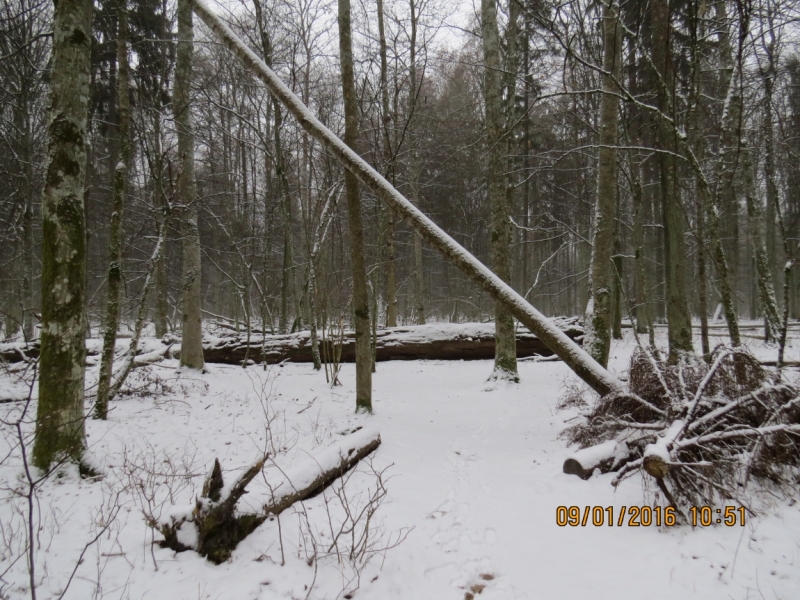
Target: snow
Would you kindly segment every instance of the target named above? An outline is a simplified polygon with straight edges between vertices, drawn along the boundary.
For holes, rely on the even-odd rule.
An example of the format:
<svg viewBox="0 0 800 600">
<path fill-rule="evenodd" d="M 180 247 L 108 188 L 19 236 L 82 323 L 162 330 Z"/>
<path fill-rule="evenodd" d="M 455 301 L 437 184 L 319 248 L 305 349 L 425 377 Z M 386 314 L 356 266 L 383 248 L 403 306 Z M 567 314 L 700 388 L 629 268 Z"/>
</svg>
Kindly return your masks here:
<svg viewBox="0 0 800 600">
<path fill-rule="evenodd" d="M 800 598 L 800 504 L 780 500 L 762 516 L 749 518 L 745 526 L 696 528 L 556 526 L 558 506 L 611 506 L 616 516 L 623 506 L 643 505 L 645 488 L 652 505 L 654 490 L 638 475 L 611 487 L 612 473 L 585 480 L 562 473 L 563 460 L 573 452 L 557 436 L 578 412 L 554 409 L 565 386 L 578 381 L 562 362 L 520 362 L 521 383 L 484 391 L 493 361 L 404 361 L 380 363 L 374 377 L 374 416 L 354 415 L 354 365 L 342 365 L 341 386 L 331 389 L 311 365 L 290 363 L 267 370 L 210 364 L 207 373 L 176 372 L 177 362 L 169 359 L 133 371 L 132 386 L 146 391 L 112 401 L 109 421 L 86 421 L 90 450 L 106 475 L 100 480 L 81 480 L 70 470 L 45 482 L 39 492 L 36 591 L 42 600 L 59 597 L 83 549 L 106 524 L 109 528 L 86 552 L 64 598 L 231 599 L 338 598 L 355 587 L 352 570 L 329 556 L 309 565 L 301 531 L 311 528 L 324 551 L 330 538 L 326 506 L 337 523 L 342 518 L 331 492 L 303 503 L 304 512 L 289 511 L 263 524 L 236 549 L 231 560 L 217 567 L 191 551 L 178 554 L 154 545 L 142 511 L 162 519 L 179 518 L 191 510 L 215 458 L 220 460 L 227 484 L 268 450 L 274 458 L 249 487 L 240 507 L 257 507 L 282 480 L 296 484 L 351 445 L 380 433 L 382 444 L 371 460 L 374 470 L 386 469 L 387 499 L 374 517 L 375 530 L 393 538 L 407 531 L 405 540 L 367 565 L 354 599 L 463 599 L 471 585 L 485 584 L 480 599 L 590 600 Z M 0 578 L 0 597 L 28 598 L 25 557 Z M 9 501 L 7 491 L 0 502 L 0 525 L 21 537 L 23 499 Z M 364 462 L 347 484 L 348 497 L 360 507 L 376 480 Z M 611 345 L 611 372 L 621 373 L 634 347 L 629 329 L 624 342 Z M 2 486 L 22 486 L 20 465 L 12 460 L 0 465 Z M 748 338 L 757 356 L 774 360 L 775 348 Z M 18 414 L 19 404 L 0 404 L 4 419 Z M 0 575 L 12 560 L 0 543 Z M 799 344 L 793 339 L 787 355 L 797 361 Z M 192 542 L 193 527 L 179 532 L 183 543 Z M 0 386 L 8 387 L 15 373 L 0 376 Z M 158 347 L 159 340 L 146 339 L 145 352 Z M 4 428 L 2 456 L 12 440 Z M 149 505 L 137 484 L 153 495 Z M 87 379 L 91 386 L 97 371 L 91 368 Z"/>
</svg>

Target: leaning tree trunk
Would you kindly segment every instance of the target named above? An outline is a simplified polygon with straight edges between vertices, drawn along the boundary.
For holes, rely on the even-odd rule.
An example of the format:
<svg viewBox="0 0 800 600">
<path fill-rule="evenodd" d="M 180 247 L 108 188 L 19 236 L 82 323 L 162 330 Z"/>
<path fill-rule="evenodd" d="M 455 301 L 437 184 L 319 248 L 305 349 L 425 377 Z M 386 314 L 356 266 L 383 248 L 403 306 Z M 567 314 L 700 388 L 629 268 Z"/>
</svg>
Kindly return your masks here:
<svg viewBox="0 0 800 600">
<path fill-rule="evenodd" d="M 677 131 L 666 119 L 674 114 L 674 70 L 672 53 L 670 8 L 668 0 L 656 0 L 652 6 L 653 34 L 653 61 L 659 76 L 657 87 L 657 103 L 661 116 L 657 118 L 656 136 L 659 148 L 665 152 L 659 152 L 660 186 L 663 218 L 664 244 L 664 257 L 666 276 L 666 303 L 670 362 L 676 362 L 684 355 L 693 352 L 691 319 L 688 303 L 685 278 L 686 260 L 684 244 L 684 217 L 680 204 L 675 155 L 677 148 Z"/>
<path fill-rule="evenodd" d="M 361 157 L 328 129 L 256 54 L 246 46 L 238 36 L 214 14 L 203 0 L 191 0 L 195 11 L 220 41 L 252 71 L 293 115 L 301 126 L 325 148 L 333 157 L 391 208 L 404 218 L 433 246 L 445 257 L 495 299 L 505 303 L 513 315 L 556 354 L 583 380 L 599 394 L 625 391 L 625 385 L 595 361 L 551 321 L 532 306 L 520 295 L 409 202 L 404 196 Z"/>
<path fill-rule="evenodd" d="M 372 356 L 370 340 L 370 311 L 364 253 L 363 230 L 361 216 L 361 206 L 357 177 L 350 171 L 345 171 L 345 190 L 347 202 L 352 264 L 354 324 L 356 344 L 356 411 L 372 412 Z M 345 133 L 344 142 L 355 152 L 358 139 L 358 110 L 353 68 L 351 20 L 350 0 L 338 0 L 339 43 L 345 118 Z"/>
<path fill-rule="evenodd" d="M 124 208 L 131 151 L 130 142 L 130 101 L 128 85 L 129 71 L 127 52 L 128 26 L 128 16 L 126 0 L 120 0 L 117 5 L 118 15 L 117 60 L 117 90 L 118 102 L 117 111 L 118 121 L 119 161 L 115 166 L 113 180 L 113 200 L 109 239 L 109 265 L 107 279 L 108 294 L 106 316 L 97 395 L 94 411 L 94 418 L 106 420 L 108 412 L 109 390 L 113 366 L 120 311 L 121 261 L 121 242 L 122 214 Z"/>
<path fill-rule="evenodd" d="M 604 42 L 603 75 L 603 91 L 600 110 L 600 129 L 598 157 L 598 173 L 594 236 L 590 266 L 591 286 L 585 321 L 587 331 L 585 346 L 590 355 L 602 365 L 607 367 L 611 338 L 612 302 L 612 290 L 616 277 L 611 268 L 612 253 L 615 239 L 617 198 L 617 172 L 618 112 L 617 83 L 620 79 L 621 67 L 622 32 L 619 19 L 619 3 L 615 0 L 609 0 L 609 4 L 603 3 L 603 38 Z"/>
<path fill-rule="evenodd" d="M 39 396 L 32 462 L 40 469 L 48 469 L 55 460 L 64 457 L 80 463 L 85 447 L 84 416 L 85 349 L 86 249 L 84 201 L 87 140 L 87 116 L 90 82 L 91 28 L 93 3 L 89 0 L 58 0 L 54 9 L 48 161 L 42 204 L 43 221 L 42 244 L 42 329 L 39 365 Z"/>
<path fill-rule="evenodd" d="M 194 137 L 190 102 L 193 52 L 193 34 L 192 11 L 188 0 L 178 0 L 178 46 L 173 104 L 178 135 L 178 150 L 181 168 L 178 179 L 178 196 L 183 212 L 183 280 L 182 285 L 183 301 L 181 365 L 194 369 L 202 369 L 204 365 L 202 343 L 201 286 L 201 250 L 199 237 L 197 196 L 194 169 Z"/>
<path fill-rule="evenodd" d="M 503 143 L 502 88 L 500 54 L 500 44 L 497 19 L 496 0 L 481 0 L 481 26 L 483 38 L 484 72 L 484 84 L 483 88 L 485 111 L 487 160 L 487 180 L 488 198 L 491 208 L 491 243 L 493 270 L 504 282 L 511 282 L 511 249 L 512 233 L 506 186 L 507 182 L 506 152 Z M 507 306 L 498 300 L 495 304 L 495 357 L 493 378 L 518 381 L 513 317 Z"/>
</svg>

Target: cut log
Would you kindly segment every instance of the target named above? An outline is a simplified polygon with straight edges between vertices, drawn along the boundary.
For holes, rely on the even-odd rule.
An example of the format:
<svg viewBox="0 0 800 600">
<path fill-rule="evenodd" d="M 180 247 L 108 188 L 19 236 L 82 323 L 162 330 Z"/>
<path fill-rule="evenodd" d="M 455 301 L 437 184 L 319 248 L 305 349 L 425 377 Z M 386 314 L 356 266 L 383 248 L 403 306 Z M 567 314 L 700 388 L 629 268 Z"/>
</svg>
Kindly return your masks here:
<svg viewBox="0 0 800 600">
<path fill-rule="evenodd" d="M 493 323 L 448 324 L 441 323 L 418 326 L 398 327 L 377 332 L 376 347 L 376 361 L 405 360 L 473 360 L 494 358 L 494 327 Z M 284 362 L 312 362 L 311 341 L 309 331 L 286 335 L 267 335 L 265 340 L 259 335 L 251 335 L 249 353 L 246 336 L 232 336 L 220 338 L 207 338 L 204 344 L 204 356 L 207 363 L 241 364 L 246 355 L 257 363 L 265 360 L 269 364 Z M 517 333 L 517 354 L 519 358 L 534 356 L 553 356 L 553 352 L 537 336 L 521 328 Z M 560 329 L 574 341 L 581 343 L 584 329 L 574 319 L 559 321 Z M 354 362 L 354 332 L 345 332 L 341 353 L 341 362 Z M 328 356 L 332 356 L 332 342 L 329 338 L 325 343 Z"/>
<path fill-rule="evenodd" d="M 360 429 L 328 448 L 298 471 L 281 472 L 283 480 L 268 482 L 269 492 L 262 491 L 249 494 L 246 501 L 240 502 L 252 480 L 260 473 L 269 457 L 260 458 L 242 474 L 231 487 L 225 486 L 219 461 L 215 460 L 212 470 L 205 482 L 201 496 L 194 505 L 174 508 L 166 519 L 159 521 L 150 516 L 147 523 L 165 536 L 159 545 L 180 552 L 193 549 L 216 564 L 226 561 L 238 544 L 269 517 L 278 515 L 297 502 L 313 498 L 354 467 L 361 460 L 378 448 L 382 440 L 377 431 L 367 431 Z"/>
<path fill-rule="evenodd" d="M 563 468 L 563 473 L 576 475 L 585 480 L 590 478 L 597 468 L 602 473 L 614 471 L 624 464 L 630 453 L 626 443 L 610 440 L 575 452 L 564 461 Z"/>
</svg>

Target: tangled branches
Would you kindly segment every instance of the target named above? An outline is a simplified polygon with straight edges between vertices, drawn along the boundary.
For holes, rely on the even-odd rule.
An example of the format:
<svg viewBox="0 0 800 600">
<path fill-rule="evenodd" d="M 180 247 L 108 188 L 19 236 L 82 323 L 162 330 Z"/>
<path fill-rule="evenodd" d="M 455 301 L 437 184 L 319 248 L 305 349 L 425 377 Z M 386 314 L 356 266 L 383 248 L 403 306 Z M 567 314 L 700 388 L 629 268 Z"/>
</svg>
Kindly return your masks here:
<svg viewBox="0 0 800 600">
<path fill-rule="evenodd" d="M 617 471 L 613 485 L 636 472 L 643 471 L 652 477 L 669 502 L 682 513 L 692 506 L 718 504 L 733 501 L 748 506 L 744 493 L 751 480 L 765 488 L 778 488 L 790 493 L 800 479 L 800 391 L 790 384 L 771 381 L 768 373 L 754 357 L 742 349 L 720 346 L 713 353 L 709 365 L 699 360 L 685 360 L 672 366 L 655 352 L 638 348 L 632 357 L 630 369 L 630 392 L 608 395 L 600 399 L 582 422 L 567 429 L 563 434 L 567 440 L 582 447 L 564 465 L 564 471 L 587 477 L 598 467 L 603 471 Z"/>
</svg>

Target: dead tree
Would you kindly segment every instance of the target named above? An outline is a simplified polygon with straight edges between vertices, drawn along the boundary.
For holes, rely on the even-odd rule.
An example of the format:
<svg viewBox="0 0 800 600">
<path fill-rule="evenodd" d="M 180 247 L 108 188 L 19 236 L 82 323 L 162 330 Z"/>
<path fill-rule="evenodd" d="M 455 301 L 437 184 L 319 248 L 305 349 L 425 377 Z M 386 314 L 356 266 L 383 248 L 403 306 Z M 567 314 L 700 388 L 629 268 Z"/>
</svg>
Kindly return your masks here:
<svg viewBox="0 0 800 600">
<path fill-rule="evenodd" d="M 269 484 L 270 492 L 256 512 L 242 512 L 238 504 L 253 479 L 260 474 L 270 457 L 266 455 L 258 460 L 242 473 L 232 485 L 226 487 L 219 461 L 215 460 L 213 467 L 204 484 L 201 495 L 194 504 L 183 509 L 176 507 L 165 520 L 160 521 L 151 515 L 146 516 L 149 525 L 161 532 L 164 537 L 160 544 L 177 552 L 194 550 L 216 564 L 226 561 L 238 544 L 269 517 L 279 515 L 295 503 L 315 497 L 350 470 L 361 460 L 377 449 L 381 442 L 380 434 L 361 430 L 314 459 L 318 469 L 310 471 L 306 468 L 299 477 L 284 476 L 284 481 Z"/>
</svg>

